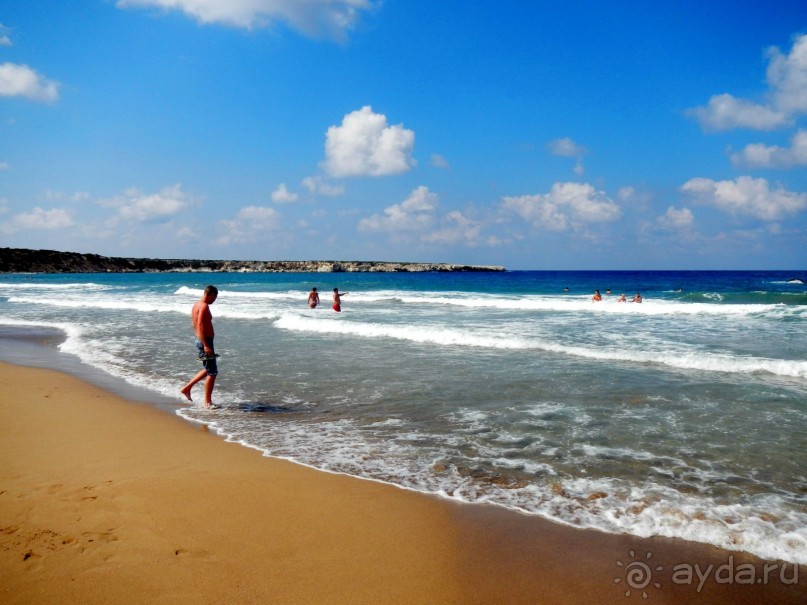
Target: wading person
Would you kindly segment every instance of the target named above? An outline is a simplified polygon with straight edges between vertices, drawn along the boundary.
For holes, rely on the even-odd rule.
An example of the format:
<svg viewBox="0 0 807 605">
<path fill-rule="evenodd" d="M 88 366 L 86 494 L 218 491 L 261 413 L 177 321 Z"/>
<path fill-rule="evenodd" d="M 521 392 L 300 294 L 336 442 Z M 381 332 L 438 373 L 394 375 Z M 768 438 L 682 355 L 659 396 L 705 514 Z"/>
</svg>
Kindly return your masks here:
<svg viewBox="0 0 807 605">
<path fill-rule="evenodd" d="M 334 288 L 333 291 L 333 307 L 332 305 L 333 310 L 337 312 L 341 312 L 341 297 L 349 293 L 345 292 L 339 293 L 338 288 Z"/>
<path fill-rule="evenodd" d="M 181 389 L 181 393 L 191 402 L 191 390 L 196 383 L 205 380 L 205 407 L 213 407 L 212 394 L 218 370 L 214 345 L 214 331 L 210 306 L 217 299 L 218 291 L 215 286 L 210 285 L 205 288 L 201 299 L 193 305 L 191 314 L 195 337 L 195 346 L 198 359 L 202 362 L 203 368 Z"/>
</svg>

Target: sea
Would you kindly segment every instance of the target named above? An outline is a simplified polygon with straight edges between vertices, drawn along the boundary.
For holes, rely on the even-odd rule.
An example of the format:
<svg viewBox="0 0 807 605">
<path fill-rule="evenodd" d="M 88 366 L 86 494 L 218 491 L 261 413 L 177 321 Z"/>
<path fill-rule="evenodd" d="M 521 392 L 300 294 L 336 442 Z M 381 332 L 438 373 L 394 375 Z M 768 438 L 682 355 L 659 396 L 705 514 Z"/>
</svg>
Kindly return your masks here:
<svg viewBox="0 0 807 605">
<path fill-rule="evenodd" d="M 578 527 L 643 536 L 668 536 L 751 553 L 765 559 L 807 564 L 807 276 L 806 272 L 610 272 L 510 271 L 438 273 L 243 273 L 0 274 L 0 358 L 15 362 L 81 369 L 118 387 L 137 389 L 139 401 L 147 401 L 265 455 L 459 501 L 492 504 Z M 201 367 L 194 350 L 190 310 L 209 283 L 221 292 L 212 307 L 220 372 L 214 391 L 215 410 L 202 407 L 203 385 L 196 386 L 191 404 L 178 391 Z M 319 288 L 323 304 L 311 310 L 305 302 L 312 287 Z M 340 314 L 330 308 L 334 287 L 345 293 Z M 630 302 L 640 292 L 643 303 Z"/>
</svg>

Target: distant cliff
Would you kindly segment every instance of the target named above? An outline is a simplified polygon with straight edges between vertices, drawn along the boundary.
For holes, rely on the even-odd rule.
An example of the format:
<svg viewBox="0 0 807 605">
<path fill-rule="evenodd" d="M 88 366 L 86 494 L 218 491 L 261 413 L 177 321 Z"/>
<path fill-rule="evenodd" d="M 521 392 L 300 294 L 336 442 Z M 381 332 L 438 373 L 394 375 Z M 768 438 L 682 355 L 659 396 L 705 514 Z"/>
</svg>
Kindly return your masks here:
<svg viewBox="0 0 807 605">
<path fill-rule="evenodd" d="M 373 261 L 243 261 L 133 258 L 107 257 L 98 255 L 56 251 L 7 248 L 0 248 L 0 273 L 132 273 L 155 272 L 429 272 L 464 272 L 505 271 L 504 267 L 437 263 L 383 262 Z"/>
</svg>

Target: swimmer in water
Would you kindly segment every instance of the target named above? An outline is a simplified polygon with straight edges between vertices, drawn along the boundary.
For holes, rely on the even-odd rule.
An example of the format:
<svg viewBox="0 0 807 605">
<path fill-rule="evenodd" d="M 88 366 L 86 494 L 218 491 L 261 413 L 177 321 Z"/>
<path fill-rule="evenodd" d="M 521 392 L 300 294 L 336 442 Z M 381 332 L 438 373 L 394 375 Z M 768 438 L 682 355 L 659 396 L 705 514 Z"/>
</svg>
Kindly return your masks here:
<svg viewBox="0 0 807 605">
<path fill-rule="evenodd" d="M 341 312 L 341 297 L 349 293 L 345 292 L 339 293 L 338 288 L 334 288 L 333 291 L 334 292 L 333 297 L 333 307 L 332 305 L 333 310 L 337 312 Z"/>
</svg>

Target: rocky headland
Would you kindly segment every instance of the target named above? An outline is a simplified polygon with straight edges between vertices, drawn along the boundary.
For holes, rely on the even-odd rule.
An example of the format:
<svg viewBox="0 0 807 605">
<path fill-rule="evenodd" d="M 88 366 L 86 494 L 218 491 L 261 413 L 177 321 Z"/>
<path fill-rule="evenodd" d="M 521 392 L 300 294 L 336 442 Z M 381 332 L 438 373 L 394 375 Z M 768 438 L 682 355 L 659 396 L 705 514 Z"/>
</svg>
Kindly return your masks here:
<svg viewBox="0 0 807 605">
<path fill-rule="evenodd" d="M 13 248 L 0 248 L 0 273 L 136 273 L 159 272 L 372 272 L 467 272 L 504 271 L 505 267 L 497 266 L 402 262 L 359 261 L 262 261 L 126 258 L 67 252 Z"/>
</svg>

